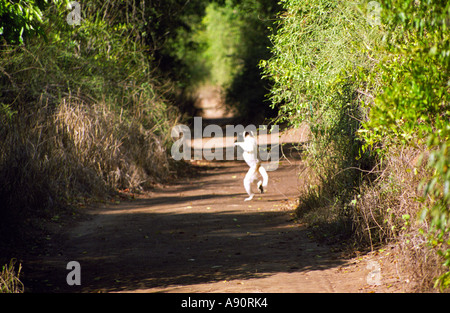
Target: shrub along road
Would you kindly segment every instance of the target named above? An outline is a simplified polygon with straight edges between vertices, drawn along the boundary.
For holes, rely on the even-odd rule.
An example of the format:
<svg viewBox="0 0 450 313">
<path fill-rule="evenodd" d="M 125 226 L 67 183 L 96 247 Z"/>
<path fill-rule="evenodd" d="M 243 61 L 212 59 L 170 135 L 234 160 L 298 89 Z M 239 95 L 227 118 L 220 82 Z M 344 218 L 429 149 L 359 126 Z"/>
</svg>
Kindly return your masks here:
<svg viewBox="0 0 450 313">
<path fill-rule="evenodd" d="M 333 251 L 333 247 L 319 244 L 313 240 L 306 226 L 294 218 L 294 211 L 302 178 L 297 177 L 303 165 L 301 159 L 296 156 L 282 159 L 278 170 L 269 172 L 270 178 L 267 193 L 255 196 L 254 201 L 244 202 L 246 196 L 242 182 L 248 167 L 243 161 L 198 161 L 197 165 L 201 168 L 199 177 L 183 179 L 174 184 L 161 187 L 137 196 L 134 200 L 98 206 L 90 210 L 87 218 L 65 229 L 63 233 L 54 235 L 55 241 L 49 240 L 46 252 L 25 263 L 26 290 L 30 292 L 266 292 L 284 293 L 299 292 L 346 292 L 401 291 L 398 285 L 399 278 L 388 261 L 387 253 L 373 253 L 349 259 Z M 68 261 L 77 261 L 81 266 L 81 285 L 69 286 L 65 280 L 70 271 L 66 268 Z M 380 285 L 375 287 L 378 269 Z"/>
</svg>

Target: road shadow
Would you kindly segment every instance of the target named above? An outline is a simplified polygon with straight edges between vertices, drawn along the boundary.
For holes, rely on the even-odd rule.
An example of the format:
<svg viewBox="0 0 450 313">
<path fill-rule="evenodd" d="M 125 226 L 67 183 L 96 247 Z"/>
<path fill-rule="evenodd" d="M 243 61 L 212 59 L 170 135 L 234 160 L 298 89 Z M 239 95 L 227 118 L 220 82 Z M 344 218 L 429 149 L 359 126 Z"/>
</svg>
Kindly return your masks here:
<svg viewBox="0 0 450 313">
<path fill-rule="evenodd" d="M 125 213 L 115 214 L 114 219 L 121 222 L 121 226 L 111 222 L 99 224 L 67 242 L 62 255 L 48 263 L 46 282 L 44 286 L 37 286 L 36 292 L 115 292 L 195 284 L 268 277 L 276 273 L 284 272 L 288 273 L 317 270 L 340 266 L 344 262 L 329 256 L 326 248 L 318 246 L 309 240 L 307 228 L 300 227 L 286 228 L 286 213 L 280 212 L 243 212 L 230 211 L 199 213 Z M 66 282 L 67 271 L 66 264 L 73 259 L 81 264 L 82 281 L 81 286 L 68 286 Z"/>
<path fill-rule="evenodd" d="M 295 184 L 298 180 L 295 174 L 298 164 L 284 165 L 271 174 L 271 191 L 258 197 L 253 202 L 243 202 L 244 194 L 239 175 L 244 175 L 246 167 L 240 163 L 231 163 L 215 167 L 205 172 L 204 176 L 152 192 L 151 196 L 118 205 L 106 205 L 97 209 L 90 219 L 71 229 L 62 242 L 33 262 L 27 262 L 26 273 L 34 272 L 25 282 L 28 292 L 120 292 L 158 288 L 166 288 L 224 281 L 266 278 L 279 273 L 290 273 L 325 269 L 340 266 L 344 262 L 330 254 L 328 247 L 319 245 L 308 238 L 308 229 L 294 222 L 288 203 L 297 193 Z M 78 261 L 81 266 L 81 286 L 69 286 L 65 280 L 70 271 L 65 268 L 69 261 Z"/>
</svg>

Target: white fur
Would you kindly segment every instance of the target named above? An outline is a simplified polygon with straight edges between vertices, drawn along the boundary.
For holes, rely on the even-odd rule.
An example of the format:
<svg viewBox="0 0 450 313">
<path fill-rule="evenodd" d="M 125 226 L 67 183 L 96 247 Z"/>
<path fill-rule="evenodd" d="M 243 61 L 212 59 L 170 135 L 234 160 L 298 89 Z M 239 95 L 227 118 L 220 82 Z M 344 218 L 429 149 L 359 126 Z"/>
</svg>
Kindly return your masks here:
<svg viewBox="0 0 450 313">
<path fill-rule="evenodd" d="M 263 192 L 268 183 L 268 175 L 265 169 L 258 158 L 258 148 L 256 139 L 249 133 L 246 133 L 243 142 L 236 142 L 235 145 L 240 146 L 244 150 L 243 155 L 244 159 L 248 165 L 249 169 L 244 179 L 244 187 L 249 197 L 244 200 L 247 201 L 252 200 L 254 194 L 251 189 L 251 184 L 258 179 L 258 172 L 262 177 L 262 181 L 260 180 L 258 181 L 257 186 L 261 193 Z"/>
</svg>

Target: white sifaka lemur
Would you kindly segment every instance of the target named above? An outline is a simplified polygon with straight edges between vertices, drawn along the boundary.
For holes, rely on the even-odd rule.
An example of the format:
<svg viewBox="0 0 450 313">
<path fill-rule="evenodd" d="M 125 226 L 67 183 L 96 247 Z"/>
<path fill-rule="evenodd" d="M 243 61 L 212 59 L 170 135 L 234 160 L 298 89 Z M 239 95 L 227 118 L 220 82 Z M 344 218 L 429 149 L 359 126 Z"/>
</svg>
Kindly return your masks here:
<svg viewBox="0 0 450 313">
<path fill-rule="evenodd" d="M 262 177 L 262 182 L 260 179 L 257 184 L 258 190 L 262 193 L 264 192 L 264 188 L 267 187 L 268 181 L 268 175 L 265 169 L 261 164 L 261 162 L 258 157 L 258 150 L 257 141 L 251 133 L 246 131 L 244 134 L 244 142 L 235 142 L 235 146 L 240 146 L 244 150 L 243 157 L 246 162 L 250 168 L 249 169 L 244 179 L 244 187 L 249 197 L 244 200 L 246 201 L 253 200 L 254 194 L 251 189 L 251 184 L 258 179 L 258 172 Z"/>
</svg>

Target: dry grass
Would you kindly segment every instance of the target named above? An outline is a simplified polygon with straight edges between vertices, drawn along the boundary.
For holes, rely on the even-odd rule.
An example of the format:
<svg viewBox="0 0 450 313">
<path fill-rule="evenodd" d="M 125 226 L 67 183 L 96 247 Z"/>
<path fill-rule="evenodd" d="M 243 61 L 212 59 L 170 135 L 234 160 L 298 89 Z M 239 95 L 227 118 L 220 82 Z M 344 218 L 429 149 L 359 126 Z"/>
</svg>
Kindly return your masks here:
<svg viewBox="0 0 450 313">
<path fill-rule="evenodd" d="M 10 238 L 19 238 L 16 230 L 40 227 L 39 219 L 53 217 L 72 204 L 82 202 L 86 199 L 104 199 L 119 189 L 140 190 L 165 181 L 171 176 L 178 173 L 179 165 L 175 169 L 167 148 L 171 145 L 170 130 L 179 120 L 179 112 L 166 99 L 173 91 L 173 86 L 153 72 L 146 53 L 125 40 L 122 47 L 116 51 L 118 58 L 98 59 L 86 45 L 80 45 L 84 48 L 76 53 L 70 45 L 59 42 L 44 42 L 37 39 L 24 46 L 0 45 L 0 168 L 0 237 L 5 242 Z M 97 53 L 113 37 L 118 39 L 119 34 L 104 32 L 104 39 L 98 41 Z"/>
<path fill-rule="evenodd" d="M 363 186 L 359 192 L 360 196 L 356 198 L 352 218 L 355 231 L 354 237 L 358 244 L 373 247 L 389 243 L 395 243 L 398 266 L 404 280 L 409 282 L 408 286 L 409 291 L 422 292 L 435 292 L 434 282 L 437 277 L 445 272 L 442 259 L 437 253 L 437 249 L 430 246 L 427 235 L 429 228 L 427 221 L 420 219 L 420 213 L 429 200 L 423 198 L 422 182 L 429 179 L 431 175 L 430 171 L 424 166 L 428 153 L 426 149 L 408 148 L 397 148 L 389 150 L 389 156 L 386 160 L 376 180 Z"/>
<path fill-rule="evenodd" d="M 300 187 L 299 205 L 296 210 L 296 215 L 310 226 L 314 236 L 317 240 L 324 241 L 330 244 L 338 243 L 351 236 L 351 226 L 340 205 L 330 190 L 329 186 L 324 186 L 322 179 L 318 177 L 316 173 L 311 166 L 306 166 L 300 173 L 303 183 Z"/>
<path fill-rule="evenodd" d="M 410 221 L 414 220 L 420 209 L 422 204 L 417 201 L 421 196 L 421 192 L 419 188 L 420 183 L 428 174 L 425 168 L 421 165 L 419 161 L 423 151 L 405 148 L 395 151 L 391 151 L 381 167 L 379 164 L 376 171 L 378 174 L 375 180 L 362 185 L 358 194 L 352 203 L 354 208 L 353 223 L 359 231 L 356 232 L 358 241 L 371 246 L 388 242 L 396 238 L 397 236 Z"/>
<path fill-rule="evenodd" d="M 54 212 L 79 198 L 103 198 L 118 189 L 140 190 L 164 181 L 170 176 L 169 156 L 166 149 L 168 143 L 163 135 L 156 135 L 154 129 L 145 129 L 140 121 L 112 110 L 105 103 L 88 104 L 74 97 L 66 97 L 55 109 L 41 103 L 36 105 L 34 110 L 27 108 L 18 112 L 12 121 L 4 125 L 0 131 L 0 180 L 6 183 L 0 187 L 0 215 L 2 219 L 3 231 L 6 235 L 19 224 L 24 225 L 27 217 L 51 216 Z"/>
<path fill-rule="evenodd" d="M 16 261 L 15 259 L 11 259 L 10 263 L 3 266 L 0 275 L 0 293 L 24 293 L 24 286 L 20 280 L 21 264 L 19 264 L 17 274 L 15 270 L 15 265 Z"/>
<path fill-rule="evenodd" d="M 321 185 L 321 181 L 309 167 L 301 174 L 308 183 L 304 185 L 300 198 L 300 204 L 297 210 L 299 216 L 312 227 L 317 238 L 333 243 L 340 242 L 343 238 L 355 249 L 362 250 L 366 249 L 374 250 L 388 244 L 394 244 L 398 270 L 410 291 L 421 292 L 435 292 L 434 283 L 436 278 L 447 270 L 442 266 L 444 259 L 437 254 L 437 247 L 430 247 L 427 235 L 429 228 L 427 221 L 421 221 L 419 217 L 421 211 L 429 199 L 423 199 L 423 192 L 420 187 L 422 182 L 429 178 L 431 174 L 428 169 L 424 166 L 427 154 L 426 149 L 398 148 L 390 151 L 381 167 L 380 163 L 373 171 L 376 175 L 376 179 L 364 181 L 352 200 L 347 203 L 342 203 L 336 200 L 326 186 Z M 445 250 L 445 246 L 440 249 Z"/>
<path fill-rule="evenodd" d="M 47 230 L 47 220 L 69 213 L 79 213 L 73 209 L 87 200 L 106 200 L 120 189 L 137 191 L 165 181 L 183 170 L 183 166 L 174 165 L 169 155 L 171 142 L 170 129 L 179 121 L 179 112 L 168 99 L 174 96 L 173 86 L 167 78 L 161 77 L 146 46 L 140 45 L 140 39 L 133 38 L 125 29 L 107 26 L 103 21 L 99 24 L 87 18 L 82 31 L 73 29 L 67 32 L 58 25 L 48 25 L 49 41 L 41 38 L 30 38 L 25 45 L 10 45 L 0 41 L 0 234 L 1 248 L 12 251 L 2 255 L 6 258 L 19 255 L 30 242 L 38 242 Z"/>
<path fill-rule="evenodd" d="M 152 131 L 144 129 L 138 121 L 126 118 L 110 110 L 106 105 L 101 103 L 91 106 L 75 101 L 69 102 L 63 101 L 55 115 L 56 132 L 67 138 L 71 143 L 71 152 L 81 164 L 83 168 L 90 168 L 95 172 L 97 177 L 101 177 L 105 184 L 111 188 L 128 189 L 134 190 L 148 186 L 157 181 L 163 180 L 169 173 L 169 163 L 165 143 L 162 138 L 155 135 Z"/>
</svg>

